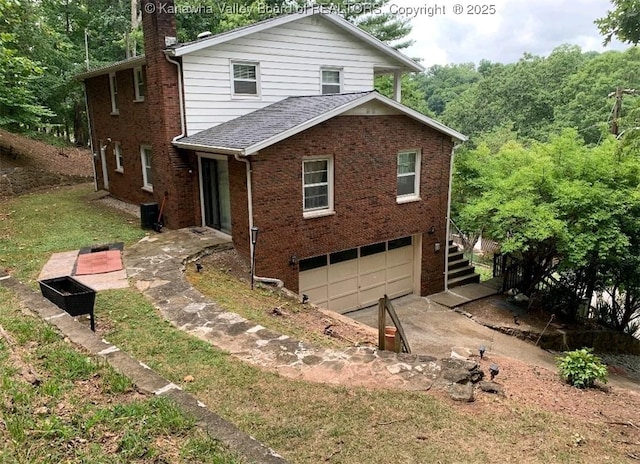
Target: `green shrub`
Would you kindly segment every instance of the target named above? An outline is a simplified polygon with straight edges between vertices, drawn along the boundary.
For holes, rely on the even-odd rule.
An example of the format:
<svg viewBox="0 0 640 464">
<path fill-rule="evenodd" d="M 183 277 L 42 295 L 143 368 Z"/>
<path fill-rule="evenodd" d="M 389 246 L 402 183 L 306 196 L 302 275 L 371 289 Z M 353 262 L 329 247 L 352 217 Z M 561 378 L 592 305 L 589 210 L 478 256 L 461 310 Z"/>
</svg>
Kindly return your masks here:
<svg viewBox="0 0 640 464">
<path fill-rule="evenodd" d="M 600 358 L 593 354 L 593 348 L 584 348 L 564 353 L 566 354 L 562 357 L 557 359 L 557 364 L 562 378 L 572 385 L 578 388 L 585 388 L 592 387 L 597 379 L 606 384 L 608 371 L 606 366 L 601 362 Z"/>
</svg>

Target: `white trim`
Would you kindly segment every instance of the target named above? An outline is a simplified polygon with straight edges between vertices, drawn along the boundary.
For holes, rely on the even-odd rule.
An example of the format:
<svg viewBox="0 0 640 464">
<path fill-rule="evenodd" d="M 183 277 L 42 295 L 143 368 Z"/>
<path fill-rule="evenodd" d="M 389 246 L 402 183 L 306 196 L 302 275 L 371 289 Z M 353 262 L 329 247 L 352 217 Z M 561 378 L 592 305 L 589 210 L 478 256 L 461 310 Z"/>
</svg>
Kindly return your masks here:
<svg viewBox="0 0 640 464">
<path fill-rule="evenodd" d="M 420 122 L 459 141 L 466 141 L 467 137 L 460 133 L 420 113 L 375 92 L 372 92 L 360 98 L 352 101 L 344 105 L 334 109 L 295 127 L 242 150 L 243 155 L 250 155 L 301 132 L 370 101 L 376 100 L 394 108 L 411 118 Z"/>
<path fill-rule="evenodd" d="M 151 151 L 151 157 L 153 157 L 153 150 L 151 145 L 147 144 L 140 144 L 140 150 L 141 162 L 143 181 L 143 185 L 142 189 L 146 191 L 153 192 L 153 177 L 149 183 L 147 176 L 146 166 L 148 163 L 150 171 L 152 168 L 152 161 L 147 163 L 147 158 L 145 150 Z"/>
<path fill-rule="evenodd" d="M 332 110 L 281 133 L 246 148 L 240 149 L 225 147 L 217 147 L 204 145 L 184 143 L 177 141 L 172 144 L 179 148 L 208 152 L 246 156 L 254 154 L 274 144 L 306 130 L 332 118 L 371 101 L 378 101 L 391 107 L 403 114 L 437 131 L 448 135 L 454 139 L 463 142 L 467 140 L 467 137 L 437 121 L 409 108 L 374 91 L 364 95 L 364 96 Z"/>
<path fill-rule="evenodd" d="M 302 12 L 281 16 L 277 18 L 260 22 L 256 24 L 213 36 L 207 39 L 200 40 L 164 51 L 173 56 L 180 56 L 230 41 L 239 38 L 293 22 L 306 17 L 315 16 L 329 21 L 340 28 L 357 37 L 366 43 L 399 62 L 410 72 L 423 72 L 425 68 L 411 59 L 351 23 L 340 16 L 326 11 L 318 11 L 318 7 L 306 9 Z"/>
<path fill-rule="evenodd" d="M 124 158 L 122 152 L 121 142 L 114 142 L 113 154 L 114 154 L 115 159 L 116 163 L 116 167 L 115 172 L 124 173 L 124 162 L 123 164 Z"/>
<path fill-rule="evenodd" d="M 146 95 L 146 82 L 142 67 L 143 66 L 138 66 L 133 68 L 134 94 L 134 102 L 141 102 L 145 101 L 145 95 L 140 95 L 140 87 L 142 86 Z"/>
<path fill-rule="evenodd" d="M 231 95 L 232 99 L 260 99 L 261 93 L 260 67 L 259 62 L 252 61 L 230 60 L 230 75 Z M 253 66 L 255 69 L 255 76 L 256 92 L 255 94 L 241 93 L 235 93 L 235 84 L 236 80 L 234 70 L 235 65 L 246 66 Z M 248 79 L 238 79 L 238 82 L 254 82 L 254 80 Z"/>
<path fill-rule="evenodd" d="M 415 158 L 414 169 L 413 173 L 408 173 L 398 174 L 396 171 L 396 180 L 400 177 L 407 177 L 413 174 L 414 178 L 414 189 L 412 193 L 399 195 L 397 192 L 397 203 L 403 203 L 420 200 L 421 155 L 421 150 L 417 149 L 411 149 L 409 150 L 402 150 L 397 153 L 397 162 L 396 166 L 398 166 L 400 156 L 404 154 L 414 154 Z"/>
<path fill-rule="evenodd" d="M 309 218 L 335 214 L 334 205 L 334 164 L 332 156 L 306 156 L 302 158 L 301 168 L 302 192 L 302 200 L 303 218 Z M 305 188 L 306 186 L 304 177 L 305 173 L 304 166 L 306 162 L 312 162 L 315 161 L 327 161 L 327 206 L 323 207 L 306 210 L 305 207 Z"/>
<path fill-rule="evenodd" d="M 119 110 L 117 96 L 118 92 L 117 85 L 117 77 L 115 72 L 111 72 L 109 75 L 109 87 L 110 91 L 111 111 L 110 115 L 119 115 Z"/>
<path fill-rule="evenodd" d="M 324 67 L 324 66 L 320 68 L 320 94 L 325 95 L 338 93 L 342 93 L 343 89 L 343 68 L 337 67 Z M 323 77 L 324 79 L 324 71 L 333 72 L 338 72 L 339 81 L 337 84 L 333 83 L 325 83 Z M 337 85 L 339 88 L 337 92 L 324 93 L 324 86 L 327 85 L 333 86 Z"/>
</svg>

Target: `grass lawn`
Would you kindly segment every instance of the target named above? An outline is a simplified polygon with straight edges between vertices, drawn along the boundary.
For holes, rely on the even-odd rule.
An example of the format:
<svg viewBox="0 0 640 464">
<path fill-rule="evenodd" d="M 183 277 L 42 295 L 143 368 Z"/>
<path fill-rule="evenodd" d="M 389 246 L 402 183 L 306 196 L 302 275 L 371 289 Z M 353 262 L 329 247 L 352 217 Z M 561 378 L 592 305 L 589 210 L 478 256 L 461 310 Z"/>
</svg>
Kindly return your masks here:
<svg viewBox="0 0 640 464">
<path fill-rule="evenodd" d="M 330 386 L 291 380 L 243 363 L 206 343 L 185 334 L 164 321 L 146 299 L 133 289 L 100 292 L 97 297 L 96 313 L 106 338 L 196 396 L 211 409 L 233 422 L 240 428 L 278 451 L 292 463 L 336 462 L 358 464 L 366 463 L 489 462 L 604 462 L 627 462 L 625 453 L 613 444 L 615 437 L 601 425 L 549 413 L 533 407 L 526 407 L 506 398 L 487 399 L 485 403 L 455 404 L 441 395 Z M 8 254 L 1 253 L 18 277 L 32 279 L 50 252 L 79 247 L 78 242 L 95 237 L 101 242 L 133 239 L 140 235 L 137 224 L 130 224 L 116 215 L 81 203 L 83 190 L 74 188 L 22 198 L 0 205 L 2 247 Z M 78 230 L 64 228 L 73 241 L 58 236 L 57 229 L 44 227 L 37 215 L 30 215 L 24 210 L 44 203 L 45 199 L 55 206 L 57 223 L 75 223 Z M 254 304 L 249 289 L 220 281 L 232 289 L 225 304 Z M 16 249 L 40 242 L 47 245 L 37 251 L 29 250 L 23 255 Z M 177 439 L 181 430 L 178 426 L 162 436 L 167 440 Z M 113 434 L 126 424 L 113 419 Z M 44 430 L 40 425 L 25 427 L 36 434 Z M 88 232 L 89 227 L 98 228 L 104 235 Z M 187 374 L 193 376 L 193 382 L 182 382 Z M 21 260 L 29 258 L 28 268 Z M 576 436 L 583 437 L 577 447 Z M 9 234 L 20 229 L 21 235 Z M 11 380 L 16 373 L 5 376 Z"/>
<path fill-rule="evenodd" d="M 240 463 L 214 439 L 197 428 L 194 421 L 166 398 L 148 397 L 136 392 L 129 380 L 111 369 L 108 365 L 93 360 L 66 343 L 57 331 L 34 316 L 22 313 L 18 302 L 7 290 L 0 288 L 0 436 L 0 463 L 49 463 L 72 462 L 111 463 L 156 463 L 161 462 L 192 463 Z"/>
</svg>

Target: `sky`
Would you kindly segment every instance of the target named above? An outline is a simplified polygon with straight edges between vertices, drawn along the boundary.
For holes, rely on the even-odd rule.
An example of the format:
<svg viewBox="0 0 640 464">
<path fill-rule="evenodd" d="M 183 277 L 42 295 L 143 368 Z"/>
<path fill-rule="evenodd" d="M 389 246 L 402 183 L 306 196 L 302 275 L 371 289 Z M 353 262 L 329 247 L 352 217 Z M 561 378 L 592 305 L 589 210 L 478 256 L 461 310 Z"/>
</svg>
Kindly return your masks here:
<svg viewBox="0 0 640 464">
<path fill-rule="evenodd" d="M 425 68 L 437 64 L 444 64 L 472 62 L 477 64 L 481 59 L 504 63 L 515 62 L 526 52 L 536 55 L 545 56 L 562 44 L 578 45 L 585 51 L 625 50 L 628 46 L 619 42 L 612 42 L 606 48 L 602 46 L 603 39 L 594 23 L 595 19 L 603 17 L 612 6 L 608 0 L 478 0 L 474 3 L 464 3 L 468 0 L 443 0 L 436 2 L 417 0 L 390 0 L 388 6 L 391 12 L 403 18 L 411 18 L 412 30 L 410 37 L 415 43 L 402 51 L 408 56 L 421 59 Z M 474 9 L 487 14 L 470 14 Z M 455 7 L 462 5 L 462 13 Z"/>
</svg>

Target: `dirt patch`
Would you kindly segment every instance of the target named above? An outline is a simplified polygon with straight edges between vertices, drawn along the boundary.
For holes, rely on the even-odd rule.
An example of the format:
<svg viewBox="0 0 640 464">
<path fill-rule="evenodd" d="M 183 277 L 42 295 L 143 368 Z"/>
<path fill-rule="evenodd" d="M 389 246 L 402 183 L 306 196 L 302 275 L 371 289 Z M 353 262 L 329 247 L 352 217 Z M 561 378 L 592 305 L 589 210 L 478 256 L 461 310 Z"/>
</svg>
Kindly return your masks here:
<svg viewBox="0 0 640 464">
<path fill-rule="evenodd" d="M 83 177 L 93 177 L 92 157 L 91 153 L 87 148 L 65 147 L 57 147 L 0 129 L 0 145 L 3 149 L 0 158 L 0 170 L 19 167 L 32 167 L 59 174 Z M 13 156 L 8 154 L 9 150 L 13 152 Z"/>
</svg>

